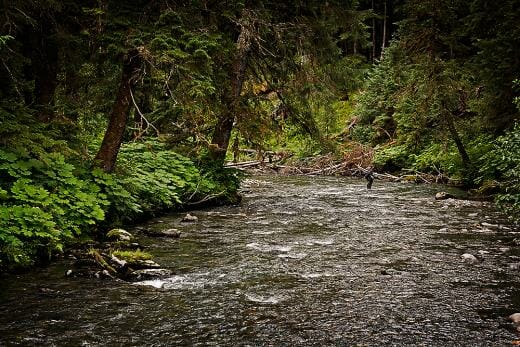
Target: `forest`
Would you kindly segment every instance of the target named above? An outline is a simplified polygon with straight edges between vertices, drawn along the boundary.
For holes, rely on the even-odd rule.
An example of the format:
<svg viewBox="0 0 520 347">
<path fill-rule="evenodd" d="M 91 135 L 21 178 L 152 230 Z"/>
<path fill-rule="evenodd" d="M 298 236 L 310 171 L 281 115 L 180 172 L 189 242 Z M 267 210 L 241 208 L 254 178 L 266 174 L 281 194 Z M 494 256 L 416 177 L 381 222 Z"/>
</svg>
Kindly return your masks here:
<svg viewBox="0 0 520 347">
<path fill-rule="evenodd" d="M 0 270 L 14 269 L 45 261 L 77 241 L 103 237 L 109 228 L 133 223 L 172 209 L 185 209 L 211 204 L 226 204 L 239 202 L 240 171 L 224 166 L 227 161 L 247 159 L 248 153 L 274 152 L 282 164 L 301 165 L 326 156 L 335 163 L 382 173 L 421 173 L 441 182 L 464 187 L 476 194 L 491 196 L 512 220 L 520 216 L 520 13 L 517 0 L 490 1 L 482 0 L 330 0 L 326 1 L 170 0 L 95 1 L 79 0 L 3 0 L 0 18 L 0 245 Z"/>
</svg>

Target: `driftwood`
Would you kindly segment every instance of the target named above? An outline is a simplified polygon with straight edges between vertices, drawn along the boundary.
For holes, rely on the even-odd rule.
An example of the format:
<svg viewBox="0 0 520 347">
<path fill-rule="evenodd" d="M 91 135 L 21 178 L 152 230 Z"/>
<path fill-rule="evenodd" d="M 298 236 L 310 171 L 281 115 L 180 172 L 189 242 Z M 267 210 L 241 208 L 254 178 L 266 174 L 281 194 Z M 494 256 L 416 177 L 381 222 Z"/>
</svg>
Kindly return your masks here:
<svg viewBox="0 0 520 347">
<path fill-rule="evenodd" d="M 421 183 L 452 183 L 448 177 L 441 172 L 438 168 L 434 167 L 437 174 L 425 173 L 412 170 L 404 170 L 400 173 L 396 175 L 384 172 L 373 172 L 374 149 L 368 146 L 352 141 L 345 144 L 343 157 L 339 158 L 331 154 L 321 155 L 295 162 L 291 165 L 286 164 L 287 159 L 291 157 L 293 153 L 287 152 L 259 151 L 251 149 L 240 149 L 241 153 L 246 153 L 250 155 L 256 155 L 256 160 L 252 160 L 241 162 L 226 164 L 226 167 L 230 167 L 261 174 L 268 173 L 287 175 L 307 175 L 311 176 L 318 175 L 363 177 L 370 172 L 372 177 L 376 179 L 398 182 L 403 181 Z M 263 156 L 267 154 L 267 158 Z"/>
<path fill-rule="evenodd" d="M 258 160 L 235 163 L 227 163 L 226 167 L 236 168 L 241 170 L 245 170 L 256 173 L 270 173 L 286 175 L 300 175 L 315 176 L 319 175 L 330 176 L 339 176 L 364 177 L 367 173 L 372 172 L 373 177 L 377 179 L 397 182 L 436 183 L 449 183 L 449 178 L 444 175 L 440 172 L 436 175 L 417 171 L 405 170 L 398 175 L 382 172 L 374 172 L 371 166 L 364 167 L 358 164 L 354 165 L 350 162 L 345 160 L 341 161 L 335 160 L 328 156 L 321 156 L 313 159 L 311 163 L 304 163 L 300 165 L 282 165 L 275 162 L 270 163 L 266 160 Z"/>
</svg>

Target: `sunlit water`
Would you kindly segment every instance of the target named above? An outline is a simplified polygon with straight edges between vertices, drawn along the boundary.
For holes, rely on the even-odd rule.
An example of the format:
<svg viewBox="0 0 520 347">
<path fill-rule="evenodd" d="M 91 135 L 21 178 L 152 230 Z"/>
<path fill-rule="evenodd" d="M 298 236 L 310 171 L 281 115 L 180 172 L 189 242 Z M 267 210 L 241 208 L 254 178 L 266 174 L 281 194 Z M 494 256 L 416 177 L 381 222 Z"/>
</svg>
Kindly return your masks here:
<svg viewBox="0 0 520 347">
<path fill-rule="evenodd" d="M 242 205 L 191 212 L 200 219 L 194 223 L 181 223 L 181 213 L 156 219 L 136 228 L 178 228 L 183 232 L 180 240 L 141 238 L 142 242 L 161 265 L 174 271 L 172 277 L 141 283 L 119 283 L 107 280 L 67 278 L 64 274 L 70 263 L 62 262 L 30 274 L 7 277 L 0 286 L 0 345 L 114 345 L 313 346 L 401 345 L 420 346 L 508 346 L 519 337 L 506 316 L 520 310 L 519 252 L 516 239 L 520 237 L 488 203 L 457 200 L 434 201 L 434 192 L 447 189 L 439 186 L 376 182 L 369 192 L 361 180 L 344 178 L 256 177 L 243 183 L 244 199 Z M 473 264 L 461 261 L 464 253 L 474 254 L 480 262 Z"/>
</svg>

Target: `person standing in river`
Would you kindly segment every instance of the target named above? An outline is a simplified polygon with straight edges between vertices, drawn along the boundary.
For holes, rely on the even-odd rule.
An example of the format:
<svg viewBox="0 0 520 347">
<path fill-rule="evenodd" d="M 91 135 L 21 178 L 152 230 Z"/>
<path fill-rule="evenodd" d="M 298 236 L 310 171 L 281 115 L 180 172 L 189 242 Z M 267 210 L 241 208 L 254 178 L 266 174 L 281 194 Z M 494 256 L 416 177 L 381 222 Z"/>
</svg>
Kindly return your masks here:
<svg viewBox="0 0 520 347">
<path fill-rule="evenodd" d="M 367 189 L 371 189 L 374 180 L 373 169 L 371 168 L 370 167 L 366 173 L 365 173 L 364 177 L 367 181 Z"/>
</svg>

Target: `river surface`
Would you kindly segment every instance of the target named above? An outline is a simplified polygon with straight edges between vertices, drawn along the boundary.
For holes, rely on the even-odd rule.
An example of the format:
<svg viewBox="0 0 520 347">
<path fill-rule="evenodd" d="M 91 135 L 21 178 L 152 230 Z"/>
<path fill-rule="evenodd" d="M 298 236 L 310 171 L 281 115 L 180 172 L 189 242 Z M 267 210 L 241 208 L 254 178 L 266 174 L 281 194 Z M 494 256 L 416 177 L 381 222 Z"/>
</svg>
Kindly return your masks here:
<svg viewBox="0 0 520 347">
<path fill-rule="evenodd" d="M 401 346 L 507 346 L 520 337 L 507 318 L 509 314 L 520 311 L 520 236 L 489 203 L 456 200 L 434 201 L 436 191 L 449 189 L 441 186 L 405 184 L 376 181 L 372 190 L 367 190 L 363 181 L 357 179 L 324 177 L 252 177 L 243 183 L 244 200 L 240 206 L 215 208 L 190 212 L 199 218 L 195 223 L 181 223 L 182 214 L 173 214 L 156 219 L 130 230 L 136 232 L 144 228 L 177 228 L 183 232 L 179 240 L 141 237 L 141 241 L 159 264 L 174 271 L 175 275 L 152 282 L 129 283 L 98 279 L 67 278 L 64 274 L 71 263 L 62 261 L 32 273 L 4 278 L 0 286 L 0 345 L 101 346 Z M 467 252 L 479 258 L 477 263 L 464 262 L 461 256 Z"/>
</svg>

